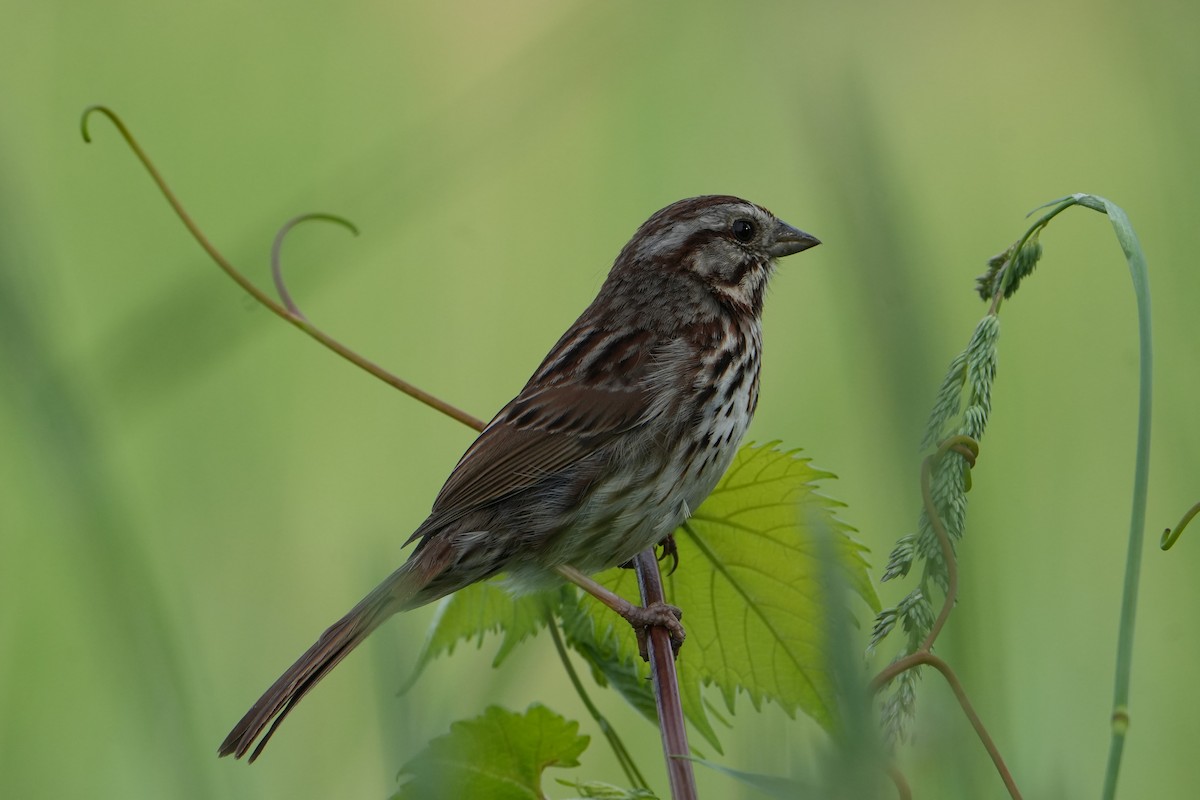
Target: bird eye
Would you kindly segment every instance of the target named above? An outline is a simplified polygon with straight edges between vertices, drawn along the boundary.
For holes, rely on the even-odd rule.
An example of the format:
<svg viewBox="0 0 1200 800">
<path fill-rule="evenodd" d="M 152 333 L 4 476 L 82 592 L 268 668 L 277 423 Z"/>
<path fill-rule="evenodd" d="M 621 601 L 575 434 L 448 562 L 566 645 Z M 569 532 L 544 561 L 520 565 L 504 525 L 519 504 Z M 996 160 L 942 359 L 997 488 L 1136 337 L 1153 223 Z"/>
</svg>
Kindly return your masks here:
<svg viewBox="0 0 1200 800">
<path fill-rule="evenodd" d="M 739 242 L 746 243 L 752 240 L 755 234 L 756 228 L 755 224 L 751 221 L 747 219 L 737 219 L 732 223 L 731 230 L 732 234 Z"/>
</svg>

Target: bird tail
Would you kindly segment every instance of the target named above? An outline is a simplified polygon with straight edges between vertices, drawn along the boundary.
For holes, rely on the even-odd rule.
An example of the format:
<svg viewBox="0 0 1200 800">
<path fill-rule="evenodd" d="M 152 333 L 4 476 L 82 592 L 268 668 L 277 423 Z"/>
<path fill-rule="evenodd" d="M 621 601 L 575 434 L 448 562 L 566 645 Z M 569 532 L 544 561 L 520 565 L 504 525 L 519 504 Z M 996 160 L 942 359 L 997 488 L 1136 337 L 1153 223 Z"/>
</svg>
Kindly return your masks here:
<svg viewBox="0 0 1200 800">
<path fill-rule="evenodd" d="M 397 612 L 418 606 L 432 599 L 424 597 L 421 592 L 449 561 L 447 549 L 434 546 L 419 551 L 338 621 L 328 628 L 319 638 L 259 699 L 234 727 L 219 747 L 218 756 L 233 755 L 242 758 L 266 728 L 266 732 L 250 755 L 249 762 L 255 761 L 283 720 L 307 693 L 388 617 Z"/>
</svg>

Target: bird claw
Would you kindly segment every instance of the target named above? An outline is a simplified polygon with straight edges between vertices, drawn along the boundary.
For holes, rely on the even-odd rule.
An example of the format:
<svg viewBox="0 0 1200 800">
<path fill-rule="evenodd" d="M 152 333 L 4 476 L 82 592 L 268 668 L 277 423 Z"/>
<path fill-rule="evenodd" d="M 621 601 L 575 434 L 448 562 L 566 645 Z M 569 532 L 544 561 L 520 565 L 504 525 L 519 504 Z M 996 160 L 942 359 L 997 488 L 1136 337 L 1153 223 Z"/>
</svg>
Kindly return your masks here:
<svg viewBox="0 0 1200 800">
<path fill-rule="evenodd" d="M 658 561 L 661 562 L 669 556 L 673 561 L 671 569 L 667 573 L 668 576 L 672 575 L 679 566 L 679 556 L 676 542 L 673 534 L 669 534 L 657 545 L 662 548 L 660 553 L 656 556 Z"/>
<path fill-rule="evenodd" d="M 686 637 L 686 633 L 681 623 L 682 609 L 662 602 L 657 602 L 644 607 L 632 606 L 623 616 L 635 630 L 638 642 L 639 653 L 644 661 L 649 661 L 647 636 L 650 629 L 654 627 L 663 627 L 669 632 L 673 654 L 677 657 L 681 646 Z"/>
<path fill-rule="evenodd" d="M 673 534 L 669 534 L 655 546 L 662 549 L 656 555 L 656 560 L 661 562 L 668 557 L 672 557 L 672 567 L 667 573 L 668 576 L 672 575 L 678 567 L 679 563 L 679 556 L 676 542 Z M 622 569 L 634 569 L 636 566 L 634 558 L 617 565 Z"/>
</svg>

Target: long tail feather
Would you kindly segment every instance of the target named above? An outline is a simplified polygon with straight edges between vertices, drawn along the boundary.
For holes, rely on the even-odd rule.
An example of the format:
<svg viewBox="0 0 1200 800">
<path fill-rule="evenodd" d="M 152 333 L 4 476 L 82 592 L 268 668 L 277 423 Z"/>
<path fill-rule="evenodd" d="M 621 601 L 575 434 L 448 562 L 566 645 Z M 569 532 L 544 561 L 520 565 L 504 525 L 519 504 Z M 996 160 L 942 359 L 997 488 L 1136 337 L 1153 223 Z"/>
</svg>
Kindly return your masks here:
<svg viewBox="0 0 1200 800">
<path fill-rule="evenodd" d="M 267 725 L 272 725 L 249 759 L 253 763 L 282 720 L 307 692 L 371 632 L 383 619 L 382 609 L 359 606 L 324 632 L 315 644 L 307 651 L 270 687 L 237 724 L 223 742 L 219 750 L 219 756 L 233 755 L 237 758 L 242 758 Z"/>
<path fill-rule="evenodd" d="M 399 611 L 421 605 L 425 600 L 418 595 L 446 564 L 448 554 L 442 548 L 432 547 L 418 553 L 365 598 L 340 620 L 329 627 L 311 647 L 267 690 L 234 727 L 218 749 L 219 756 L 243 757 L 266 728 L 266 732 L 250 755 L 249 762 L 253 762 L 260 754 L 282 721 L 307 693 L 388 617 Z"/>
</svg>

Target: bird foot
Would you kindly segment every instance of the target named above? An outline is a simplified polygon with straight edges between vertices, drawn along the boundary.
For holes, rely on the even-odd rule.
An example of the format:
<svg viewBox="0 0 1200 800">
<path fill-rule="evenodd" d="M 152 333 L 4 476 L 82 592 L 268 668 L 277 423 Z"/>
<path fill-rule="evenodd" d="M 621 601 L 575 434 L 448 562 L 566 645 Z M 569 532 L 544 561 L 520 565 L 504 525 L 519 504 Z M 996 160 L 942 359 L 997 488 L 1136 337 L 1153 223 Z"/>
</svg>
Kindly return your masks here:
<svg viewBox="0 0 1200 800">
<path fill-rule="evenodd" d="M 669 632 L 673 654 L 677 656 L 686 634 L 681 622 L 682 610 L 677 607 L 661 602 L 657 602 L 644 607 L 640 606 L 632 606 L 621 614 L 636 632 L 640 655 L 645 662 L 649 660 L 647 641 L 648 631 L 653 627 L 663 627 Z"/>
</svg>

